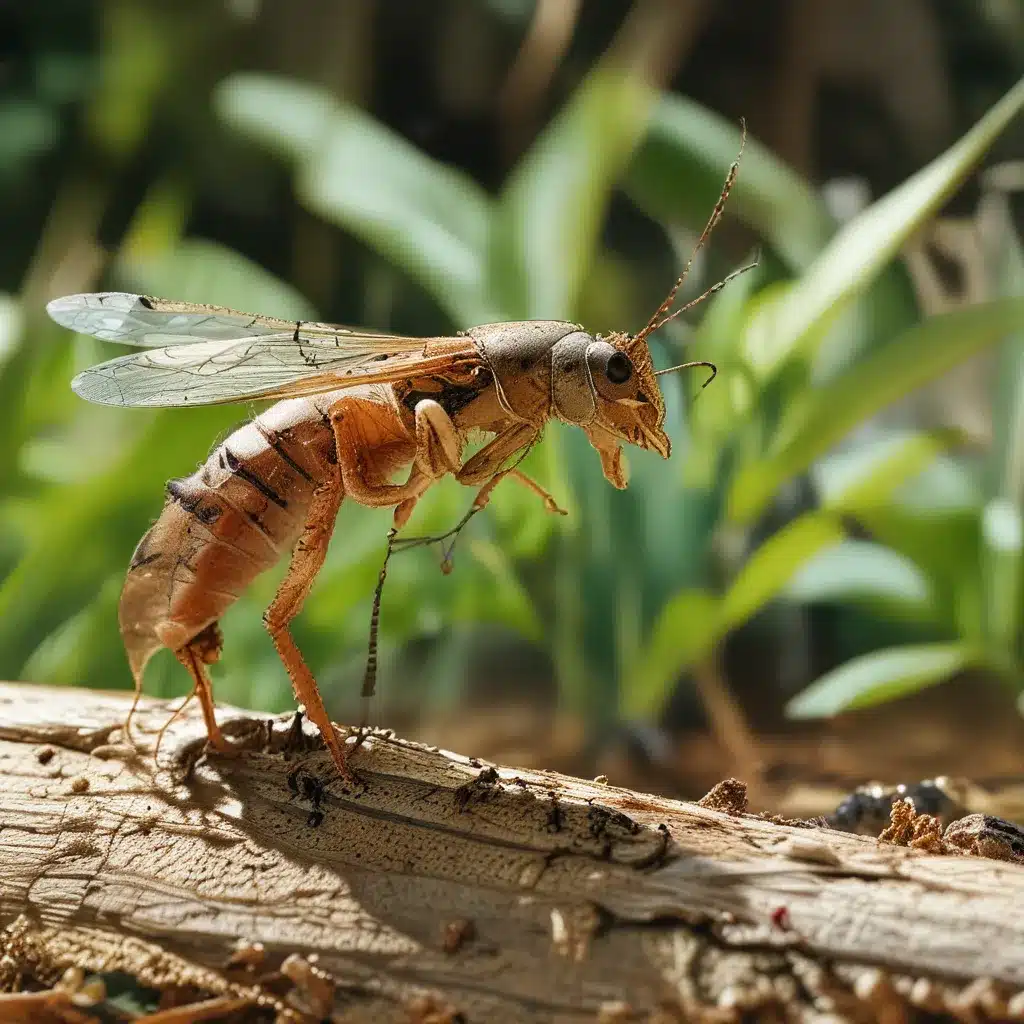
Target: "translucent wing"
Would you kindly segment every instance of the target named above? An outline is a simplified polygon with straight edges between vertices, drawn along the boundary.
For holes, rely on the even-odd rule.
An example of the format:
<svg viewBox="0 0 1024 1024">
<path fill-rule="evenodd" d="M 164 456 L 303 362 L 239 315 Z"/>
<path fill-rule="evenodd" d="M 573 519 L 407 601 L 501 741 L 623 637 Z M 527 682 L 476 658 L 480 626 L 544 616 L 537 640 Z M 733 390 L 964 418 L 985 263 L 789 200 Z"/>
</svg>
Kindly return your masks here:
<svg viewBox="0 0 1024 1024">
<path fill-rule="evenodd" d="M 359 331 L 328 324 L 292 322 L 225 309 L 120 293 L 94 293 L 56 299 L 46 307 L 52 318 L 64 326 L 108 340 L 147 348 L 85 370 L 72 380 L 73 390 L 92 402 L 124 406 L 174 406 L 210 404 L 323 392 L 362 383 L 383 383 L 452 368 L 453 360 L 479 359 L 475 345 L 467 338 L 422 339 Z"/>
<path fill-rule="evenodd" d="M 47 312 L 58 324 L 80 333 L 94 336 L 102 340 L 140 347 L 162 347 L 208 341 L 237 340 L 295 330 L 296 322 L 241 312 L 224 307 L 189 303 L 119 292 L 105 292 L 72 295 L 52 300 L 47 306 Z"/>
</svg>

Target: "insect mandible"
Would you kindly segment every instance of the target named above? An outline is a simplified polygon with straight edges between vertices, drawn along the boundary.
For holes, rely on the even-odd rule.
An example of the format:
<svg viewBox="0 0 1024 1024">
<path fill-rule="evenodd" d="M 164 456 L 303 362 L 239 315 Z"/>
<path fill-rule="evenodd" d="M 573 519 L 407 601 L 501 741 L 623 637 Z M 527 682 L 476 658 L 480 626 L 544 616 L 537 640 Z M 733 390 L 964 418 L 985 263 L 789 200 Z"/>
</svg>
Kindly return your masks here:
<svg viewBox="0 0 1024 1024">
<path fill-rule="evenodd" d="M 669 457 L 670 441 L 662 426 L 666 409 L 656 376 L 693 366 L 716 367 L 699 360 L 655 372 L 647 343 L 648 336 L 750 267 L 741 268 L 674 312 L 670 310 L 694 257 L 640 333 L 589 334 L 579 325 L 558 320 L 485 324 L 449 337 L 419 338 L 255 315 L 223 308 L 117 292 L 72 295 L 50 301 L 46 310 L 55 321 L 71 330 L 143 349 L 85 370 L 71 382 L 75 391 L 88 401 L 127 407 L 188 406 L 262 399 L 279 400 L 218 444 L 195 474 L 168 482 L 165 508 L 134 550 L 120 600 L 119 623 L 138 697 L 146 664 L 160 648 L 169 648 L 188 672 L 201 705 L 209 744 L 219 750 L 231 749 L 215 717 L 208 665 L 218 660 L 223 646 L 218 620 L 256 577 L 290 552 L 288 570 L 263 620 L 309 719 L 316 725 L 341 775 L 352 780 L 342 745 L 290 630 L 324 561 L 337 512 L 346 497 L 368 507 L 394 507 L 394 529 L 401 528 L 430 484 L 449 474 L 478 491 L 471 511 L 484 507 L 494 486 L 508 475 L 531 487 L 551 511 L 560 511 L 553 498 L 516 468 L 552 418 L 580 427 L 596 450 L 606 479 L 619 489 L 628 483 L 620 444 L 624 441 Z M 718 221 L 738 170 L 738 156 L 694 252 L 700 249 Z M 494 436 L 465 462 L 462 453 L 471 430 Z M 410 467 L 404 483 L 391 480 L 403 467 Z"/>
</svg>

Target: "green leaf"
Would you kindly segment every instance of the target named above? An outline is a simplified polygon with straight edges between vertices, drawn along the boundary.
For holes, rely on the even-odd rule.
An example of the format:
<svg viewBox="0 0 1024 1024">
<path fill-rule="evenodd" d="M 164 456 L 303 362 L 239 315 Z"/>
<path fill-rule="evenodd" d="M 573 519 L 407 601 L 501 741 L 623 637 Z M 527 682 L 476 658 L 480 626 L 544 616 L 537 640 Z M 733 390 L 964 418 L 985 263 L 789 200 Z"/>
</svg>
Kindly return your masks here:
<svg viewBox="0 0 1024 1024">
<path fill-rule="evenodd" d="M 681 222 L 698 229 L 703 226 L 719 196 L 727 170 L 739 151 L 740 132 L 738 126 L 691 100 L 668 94 L 659 102 L 643 144 L 630 167 L 626 184 L 627 193 L 650 217 L 661 222 Z M 823 203 L 810 186 L 763 145 L 748 137 L 735 184 L 726 211 L 754 229 L 795 272 L 809 265 L 833 233 L 834 225 Z"/>
<path fill-rule="evenodd" d="M 993 495 L 1000 495 L 1024 506 L 1024 324 L 1021 329 L 1004 341 L 997 356 L 997 369 L 994 379 L 993 438 L 994 478 L 990 484 Z M 1015 233 L 1012 214 L 1007 198 L 987 197 L 988 215 L 982 225 L 990 227 L 987 233 L 993 251 L 990 256 L 991 272 L 999 296 L 1009 298 L 1024 295 L 1024 248 Z"/>
<path fill-rule="evenodd" d="M 656 717 L 663 706 L 680 672 L 697 660 L 713 646 L 718 635 L 717 624 L 719 601 L 711 593 L 701 590 L 682 590 L 663 605 L 654 624 L 640 663 L 630 675 L 620 694 L 621 712 L 625 718 L 650 719 Z"/>
<path fill-rule="evenodd" d="M 214 95 L 215 108 L 223 119 L 241 132 L 269 144 L 296 164 L 296 194 L 310 210 L 341 226 L 420 282 L 461 327 L 501 318 L 486 298 L 484 278 L 491 202 L 473 179 L 432 159 L 358 108 L 334 99 L 312 86 L 268 75 L 234 74 L 221 83 Z"/>
<path fill-rule="evenodd" d="M 799 568 L 783 591 L 785 598 L 806 603 L 866 599 L 878 599 L 910 606 L 926 606 L 932 597 L 929 580 L 910 559 L 879 544 L 849 539 L 821 551 Z"/>
<path fill-rule="evenodd" d="M 304 160 L 317 153 L 339 110 L 339 101 L 324 89 L 309 83 L 274 75 L 242 72 L 229 75 L 219 83 L 212 95 L 212 106 L 218 116 L 237 131 L 262 144 L 280 157 L 290 160 Z"/>
<path fill-rule="evenodd" d="M 982 568 L 985 608 L 985 634 L 991 656 L 1004 666 L 1011 666 L 1019 655 L 1018 644 L 1022 628 L 1020 620 L 1022 585 L 1021 567 L 1024 562 L 1024 526 L 1020 506 L 1006 498 L 993 498 L 984 508 L 981 518 Z"/>
<path fill-rule="evenodd" d="M 489 282 L 507 317 L 565 319 L 577 308 L 579 295 L 593 259 L 610 194 L 644 132 L 656 94 L 637 77 L 615 67 L 600 66 L 592 72 L 514 170 L 500 196 L 490 252 Z"/>
<path fill-rule="evenodd" d="M 785 298 L 763 314 L 764 322 L 748 334 L 748 359 L 761 375 L 769 376 L 798 351 L 812 348 L 838 311 L 862 291 L 909 238 L 950 197 L 1024 105 L 1024 79 L 1020 80 L 985 116 L 952 147 L 842 228 Z"/>
<path fill-rule="evenodd" d="M 856 658 L 823 676 L 787 704 L 787 715 L 796 718 L 813 718 L 834 715 L 847 710 L 880 704 L 946 680 L 956 673 L 980 662 L 976 650 L 961 644 L 922 644 L 885 649 Z"/>
<path fill-rule="evenodd" d="M 723 600 L 719 623 L 722 633 L 743 623 L 783 590 L 800 568 L 823 549 L 840 543 L 845 536 L 836 516 L 817 511 L 804 514 L 793 520 L 762 544 L 751 556 L 730 586 Z"/>
<path fill-rule="evenodd" d="M 802 471 L 859 423 L 1024 324 L 1024 299 L 1005 299 L 933 317 L 913 327 L 828 384 L 814 389 L 783 423 L 767 458 L 745 464 L 734 478 L 728 502 L 729 516 L 738 522 L 749 522 L 758 515 L 777 488 L 786 480 Z"/>
<path fill-rule="evenodd" d="M 811 472 L 821 503 L 830 510 L 853 514 L 887 503 L 896 489 L 922 472 L 950 445 L 961 438 L 961 432 L 954 430 L 936 430 L 925 432 L 892 433 L 869 439 L 852 448 L 822 458 L 812 466 Z"/>
<path fill-rule="evenodd" d="M 985 632 L 991 655 L 1005 665 L 1020 659 L 1024 609 L 1024 551 L 1021 544 L 1021 521 L 1024 516 L 1024 329 L 1008 337 L 998 350 L 993 388 L 993 440 L 987 484 L 990 499 L 982 515 L 981 548 L 981 573 L 985 607 Z M 1024 295 L 1024 250 L 1016 234 L 1008 196 L 994 191 L 985 196 L 979 218 L 980 236 L 988 242 L 988 263 L 998 294 L 1006 296 Z"/>
</svg>

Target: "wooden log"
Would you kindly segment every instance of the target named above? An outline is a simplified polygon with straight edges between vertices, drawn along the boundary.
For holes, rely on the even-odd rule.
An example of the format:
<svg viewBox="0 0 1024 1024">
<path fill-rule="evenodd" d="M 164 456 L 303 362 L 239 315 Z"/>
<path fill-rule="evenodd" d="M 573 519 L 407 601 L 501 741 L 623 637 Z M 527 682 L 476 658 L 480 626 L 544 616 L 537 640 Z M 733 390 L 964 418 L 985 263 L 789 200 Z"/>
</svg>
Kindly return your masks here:
<svg viewBox="0 0 1024 1024">
<path fill-rule="evenodd" d="M 740 811 L 741 791 L 725 787 L 704 807 L 550 773 L 499 767 L 374 732 L 351 756 L 363 788 L 351 790 L 338 778 L 316 739 L 292 720 L 223 709 L 223 728 L 240 745 L 237 756 L 204 755 L 199 715 L 184 712 L 169 726 L 156 761 L 153 744 L 170 711 L 164 702 L 144 700 L 132 724 L 137 750 L 123 738 L 127 696 L 5 683 L 0 686 L 0 990 L 12 994 L 0 1020 L 17 1019 L 16 1001 L 74 968 L 89 973 L 121 971 L 174 1000 L 222 1000 L 219 1012 L 247 1003 L 282 1021 L 464 1022 L 493 1024 L 762 1019 L 904 1021 L 932 1011 L 968 1020 L 1024 1018 L 1024 866 L 956 853 L 932 854 L 802 823 L 784 823 Z"/>
</svg>

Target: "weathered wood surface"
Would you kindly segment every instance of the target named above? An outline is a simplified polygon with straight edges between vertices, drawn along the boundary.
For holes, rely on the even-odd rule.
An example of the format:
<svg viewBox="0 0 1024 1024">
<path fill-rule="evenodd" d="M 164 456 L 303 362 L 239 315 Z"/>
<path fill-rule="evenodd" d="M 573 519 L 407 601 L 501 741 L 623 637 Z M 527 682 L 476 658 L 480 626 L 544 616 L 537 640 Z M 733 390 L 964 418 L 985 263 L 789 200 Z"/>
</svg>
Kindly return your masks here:
<svg viewBox="0 0 1024 1024">
<path fill-rule="evenodd" d="M 1024 1013 L 1024 867 L 975 857 L 930 855 L 824 829 L 779 824 L 548 773 L 489 767 L 464 757 L 373 734 L 352 758 L 366 789 L 348 792 L 309 736 L 304 751 L 284 752 L 291 720 L 224 711 L 225 730 L 246 746 L 237 757 L 201 757 L 187 779 L 182 769 L 200 749 L 201 725 L 186 712 L 166 731 L 158 764 L 145 751 L 168 716 L 163 702 L 145 701 L 134 721 L 141 757 L 120 738 L 125 696 L 0 684 L 0 928 L 0 987 L 16 985 L 19 971 L 46 980 L 69 966 L 129 972 L 152 987 L 190 986 L 207 995 L 259 996 L 285 1019 L 308 1020 L 297 1010 L 333 982 L 334 1021 L 606 1022 L 690 1020 L 704 1009 L 716 1020 L 736 1019 L 743 1007 L 771 1019 L 905 1020 L 928 1008 L 971 1020 Z M 290 953 L 314 961 L 327 978 L 290 990 L 288 982 L 259 982 Z M 267 959 L 254 971 L 224 970 L 236 949 L 261 942 Z M 322 779 L 321 822 L 312 805 Z"/>
</svg>

